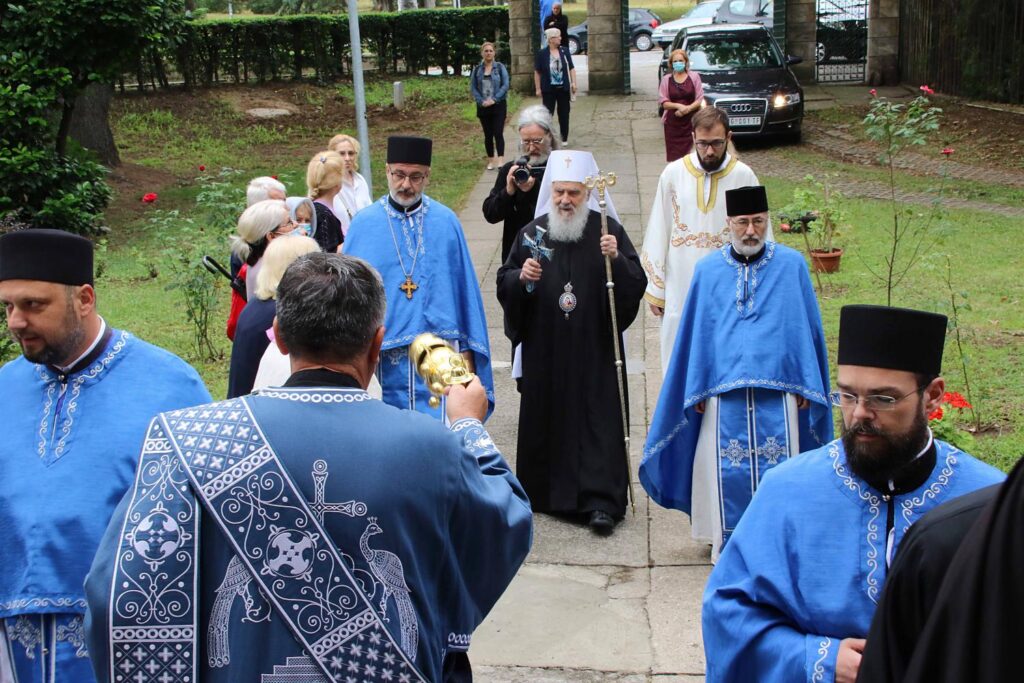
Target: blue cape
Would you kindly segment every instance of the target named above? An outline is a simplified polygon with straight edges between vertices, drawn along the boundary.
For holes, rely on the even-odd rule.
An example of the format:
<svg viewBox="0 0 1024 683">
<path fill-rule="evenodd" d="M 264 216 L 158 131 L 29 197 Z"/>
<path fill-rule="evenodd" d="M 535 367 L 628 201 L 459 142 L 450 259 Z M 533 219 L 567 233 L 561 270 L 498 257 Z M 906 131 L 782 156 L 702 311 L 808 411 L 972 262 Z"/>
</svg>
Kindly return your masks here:
<svg viewBox="0 0 1024 683">
<path fill-rule="evenodd" d="M 829 369 L 820 313 L 803 256 L 796 250 L 768 241 L 763 256 L 748 267 L 732 258 L 730 244 L 698 261 L 683 312 L 670 363 L 644 449 L 639 478 L 645 490 L 659 505 L 690 513 L 693 462 L 702 420 L 694 405 L 720 394 L 743 388 L 772 389 L 801 396 L 811 401 L 810 409 L 799 411 L 800 447 L 803 452 L 820 446 L 833 438 L 833 423 L 829 399 Z"/>
<path fill-rule="evenodd" d="M 407 346 L 420 334 L 429 332 L 448 340 L 457 340 L 462 350 L 474 351 L 475 372 L 485 387 L 489 400 L 489 415 L 494 405 L 493 381 L 486 319 L 478 281 L 458 218 L 449 208 L 425 195 L 422 200 L 423 224 L 423 244 L 413 269 L 411 251 L 417 238 L 402 220 L 402 215 L 393 209 L 386 195 L 354 216 L 343 246 L 343 253 L 365 259 L 378 270 L 382 278 L 387 298 L 387 310 L 382 351 Z M 419 287 L 409 300 L 399 288 L 406 278 L 396 252 L 395 237 L 398 241 L 406 270 L 412 269 L 412 278 Z"/>
</svg>

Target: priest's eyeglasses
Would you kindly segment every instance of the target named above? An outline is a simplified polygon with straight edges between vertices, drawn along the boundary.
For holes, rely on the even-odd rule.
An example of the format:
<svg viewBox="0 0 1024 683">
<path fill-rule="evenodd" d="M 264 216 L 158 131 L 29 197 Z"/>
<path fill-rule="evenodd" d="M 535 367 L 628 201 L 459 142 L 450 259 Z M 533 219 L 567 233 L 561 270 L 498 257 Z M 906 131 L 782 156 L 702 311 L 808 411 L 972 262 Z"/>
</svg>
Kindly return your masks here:
<svg viewBox="0 0 1024 683">
<path fill-rule="evenodd" d="M 716 151 L 720 150 L 725 146 L 727 141 L 724 139 L 717 139 L 708 141 L 700 140 L 695 141 L 695 146 L 701 150 L 707 150 L 709 147 L 715 149 Z"/>
<path fill-rule="evenodd" d="M 731 218 L 730 220 L 732 224 L 744 229 L 745 229 L 752 224 L 755 228 L 759 229 L 765 227 L 767 224 L 767 219 L 763 217 L 747 218 Z"/>
<path fill-rule="evenodd" d="M 834 391 L 829 394 L 830 401 L 834 406 L 846 409 L 854 409 L 861 400 L 866 409 L 875 412 L 894 411 L 897 404 L 912 395 L 919 393 L 925 387 L 919 387 L 899 397 L 882 394 L 863 396 L 846 392 Z"/>
<path fill-rule="evenodd" d="M 413 184 L 420 184 L 427 178 L 426 174 L 420 173 L 407 174 L 401 171 L 390 171 L 390 176 L 399 183 L 403 183 L 407 179 Z"/>
<path fill-rule="evenodd" d="M 521 144 L 523 147 L 531 145 L 536 146 L 541 146 L 545 142 L 545 138 L 532 138 L 530 139 L 521 139 Z"/>
</svg>

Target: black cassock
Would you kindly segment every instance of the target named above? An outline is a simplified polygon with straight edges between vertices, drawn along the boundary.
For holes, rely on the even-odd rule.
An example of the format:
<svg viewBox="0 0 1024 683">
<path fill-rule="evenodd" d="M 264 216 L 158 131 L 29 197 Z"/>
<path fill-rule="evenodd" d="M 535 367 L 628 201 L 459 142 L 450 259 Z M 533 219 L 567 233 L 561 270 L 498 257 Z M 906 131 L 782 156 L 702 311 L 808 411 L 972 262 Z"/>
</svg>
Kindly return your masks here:
<svg viewBox="0 0 1024 683">
<path fill-rule="evenodd" d="M 991 683 L 1023 680 L 1020 649 L 1024 639 L 1024 582 L 1021 577 L 1024 560 L 1024 459 L 1016 465 L 992 502 L 985 507 L 954 555 L 915 648 L 903 680 L 907 683 Z"/>
<path fill-rule="evenodd" d="M 987 504 L 996 497 L 1000 484 L 978 490 L 945 503 L 924 515 L 910 529 L 901 543 L 886 580 L 885 588 L 873 618 L 858 676 L 858 683 L 900 683 L 904 678 L 922 632 L 931 612 L 952 559 Z"/>
<path fill-rule="evenodd" d="M 582 238 L 576 243 L 556 242 L 546 235 L 544 242 L 553 252 L 551 260 L 540 260 L 543 272 L 532 293 L 518 280 L 522 265 L 532 252 L 523 243 L 524 234 L 536 238 L 535 225 L 547 229 L 547 214 L 522 228 L 505 263 L 497 273 L 497 294 L 505 313 L 505 330 L 514 345 L 522 343 L 522 378 L 516 473 L 529 496 L 534 512 L 587 513 L 598 509 L 620 519 L 625 513 L 628 470 L 625 454 L 604 260 L 600 250 L 600 213 L 591 210 Z M 620 334 L 635 320 L 647 282 L 637 254 L 622 226 L 609 217 L 608 232 L 617 238 L 619 254 L 612 264 L 618 323 Z M 570 283 L 577 306 L 567 316 L 558 303 Z M 623 390 L 627 383 L 623 366 Z"/>
</svg>

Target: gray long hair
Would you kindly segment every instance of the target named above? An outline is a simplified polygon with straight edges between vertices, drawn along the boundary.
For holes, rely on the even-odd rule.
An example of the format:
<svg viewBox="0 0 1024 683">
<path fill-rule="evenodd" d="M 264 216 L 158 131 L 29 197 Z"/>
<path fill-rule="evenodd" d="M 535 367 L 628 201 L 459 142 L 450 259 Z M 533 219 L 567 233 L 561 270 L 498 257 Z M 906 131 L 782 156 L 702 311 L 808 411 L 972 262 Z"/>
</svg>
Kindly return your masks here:
<svg viewBox="0 0 1024 683">
<path fill-rule="evenodd" d="M 561 148 L 561 142 L 559 136 L 552 133 L 553 123 L 553 119 L 551 113 L 542 105 L 532 105 L 522 110 L 518 119 L 517 126 L 517 131 L 529 125 L 536 125 L 544 129 L 551 140 L 551 149 L 556 150 Z"/>
</svg>

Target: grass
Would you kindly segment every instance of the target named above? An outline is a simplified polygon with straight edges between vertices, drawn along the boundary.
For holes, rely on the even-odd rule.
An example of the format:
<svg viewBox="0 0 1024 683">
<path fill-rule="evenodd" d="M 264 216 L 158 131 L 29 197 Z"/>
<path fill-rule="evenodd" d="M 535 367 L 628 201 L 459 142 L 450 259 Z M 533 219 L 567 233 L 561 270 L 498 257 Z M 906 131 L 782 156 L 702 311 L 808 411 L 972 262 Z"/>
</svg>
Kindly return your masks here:
<svg viewBox="0 0 1024 683">
<path fill-rule="evenodd" d="M 972 453 L 1007 471 L 1024 452 L 1024 409 L 1017 398 L 1024 392 L 1024 357 L 1021 352 L 1024 329 L 1024 283 L 1014 275 L 1021 269 L 1021 258 L 1007 252 L 1007 235 L 1024 232 L 1024 219 L 1010 219 L 988 213 L 949 210 L 937 232 L 941 234 L 928 255 L 895 292 L 893 305 L 931 310 L 950 314 L 950 296 L 944 280 L 946 256 L 953 266 L 954 290 L 963 297 L 959 299 L 961 332 L 966 338 L 965 353 L 970 382 L 975 391 L 974 402 L 981 415 L 983 426 Z M 845 252 L 840 273 L 823 277 L 825 291 L 819 296 L 829 350 L 837 348 L 839 310 L 843 305 L 855 303 L 885 304 L 885 286 L 871 275 L 867 266 L 879 267 L 890 243 L 886 231 L 892 220 L 887 202 L 857 199 L 848 201 L 845 207 L 849 225 L 839 241 Z M 958 354 L 950 336 L 946 344 L 943 370 L 949 389 L 964 392 L 965 384 Z M 797 183 L 762 176 L 773 204 L 780 205 L 789 200 Z M 803 251 L 803 236 L 776 233 L 778 241 Z"/>
<path fill-rule="evenodd" d="M 305 171 L 308 160 L 337 131 L 354 133 L 351 88 L 272 84 L 259 89 L 229 87 L 188 94 L 131 95 L 117 99 L 111 118 L 123 160 L 131 168 L 119 170 L 141 176 L 136 185 L 121 187 L 107 216 L 112 232 L 100 259 L 103 271 L 98 288 L 101 309 L 107 320 L 185 358 L 197 368 L 214 397 L 225 396 L 230 343 L 223 332 L 230 297 L 226 279 L 218 278 L 219 297 L 212 336 L 222 359 L 202 361 L 190 353 L 191 333 L 179 292 L 167 290 L 171 280 L 164 253 L 177 247 L 181 237 L 165 225 L 150 223 L 156 211 L 180 210 L 183 215 L 193 214 L 200 187 L 197 177 L 232 168 L 227 202 L 238 215 L 244 207 L 244 187 L 249 177 L 276 174 L 292 195 L 305 195 Z M 384 160 L 386 136 L 397 133 L 424 135 L 434 138 L 432 176 L 428 195 L 460 211 L 483 166 L 484 146 L 465 78 L 415 77 L 406 80 L 406 108 L 399 113 L 391 108 L 391 81 L 369 81 L 367 91 L 373 189 L 378 197 L 385 191 Z M 268 122 L 256 122 L 244 113 L 246 96 L 273 96 L 295 107 L 297 114 Z M 214 257 L 226 263 L 231 226 L 210 226 L 202 237 Z M 137 199 L 142 191 L 156 191 L 160 197 L 155 205 L 142 206 Z M 510 115 L 520 107 L 520 95 L 510 95 Z"/>
</svg>

